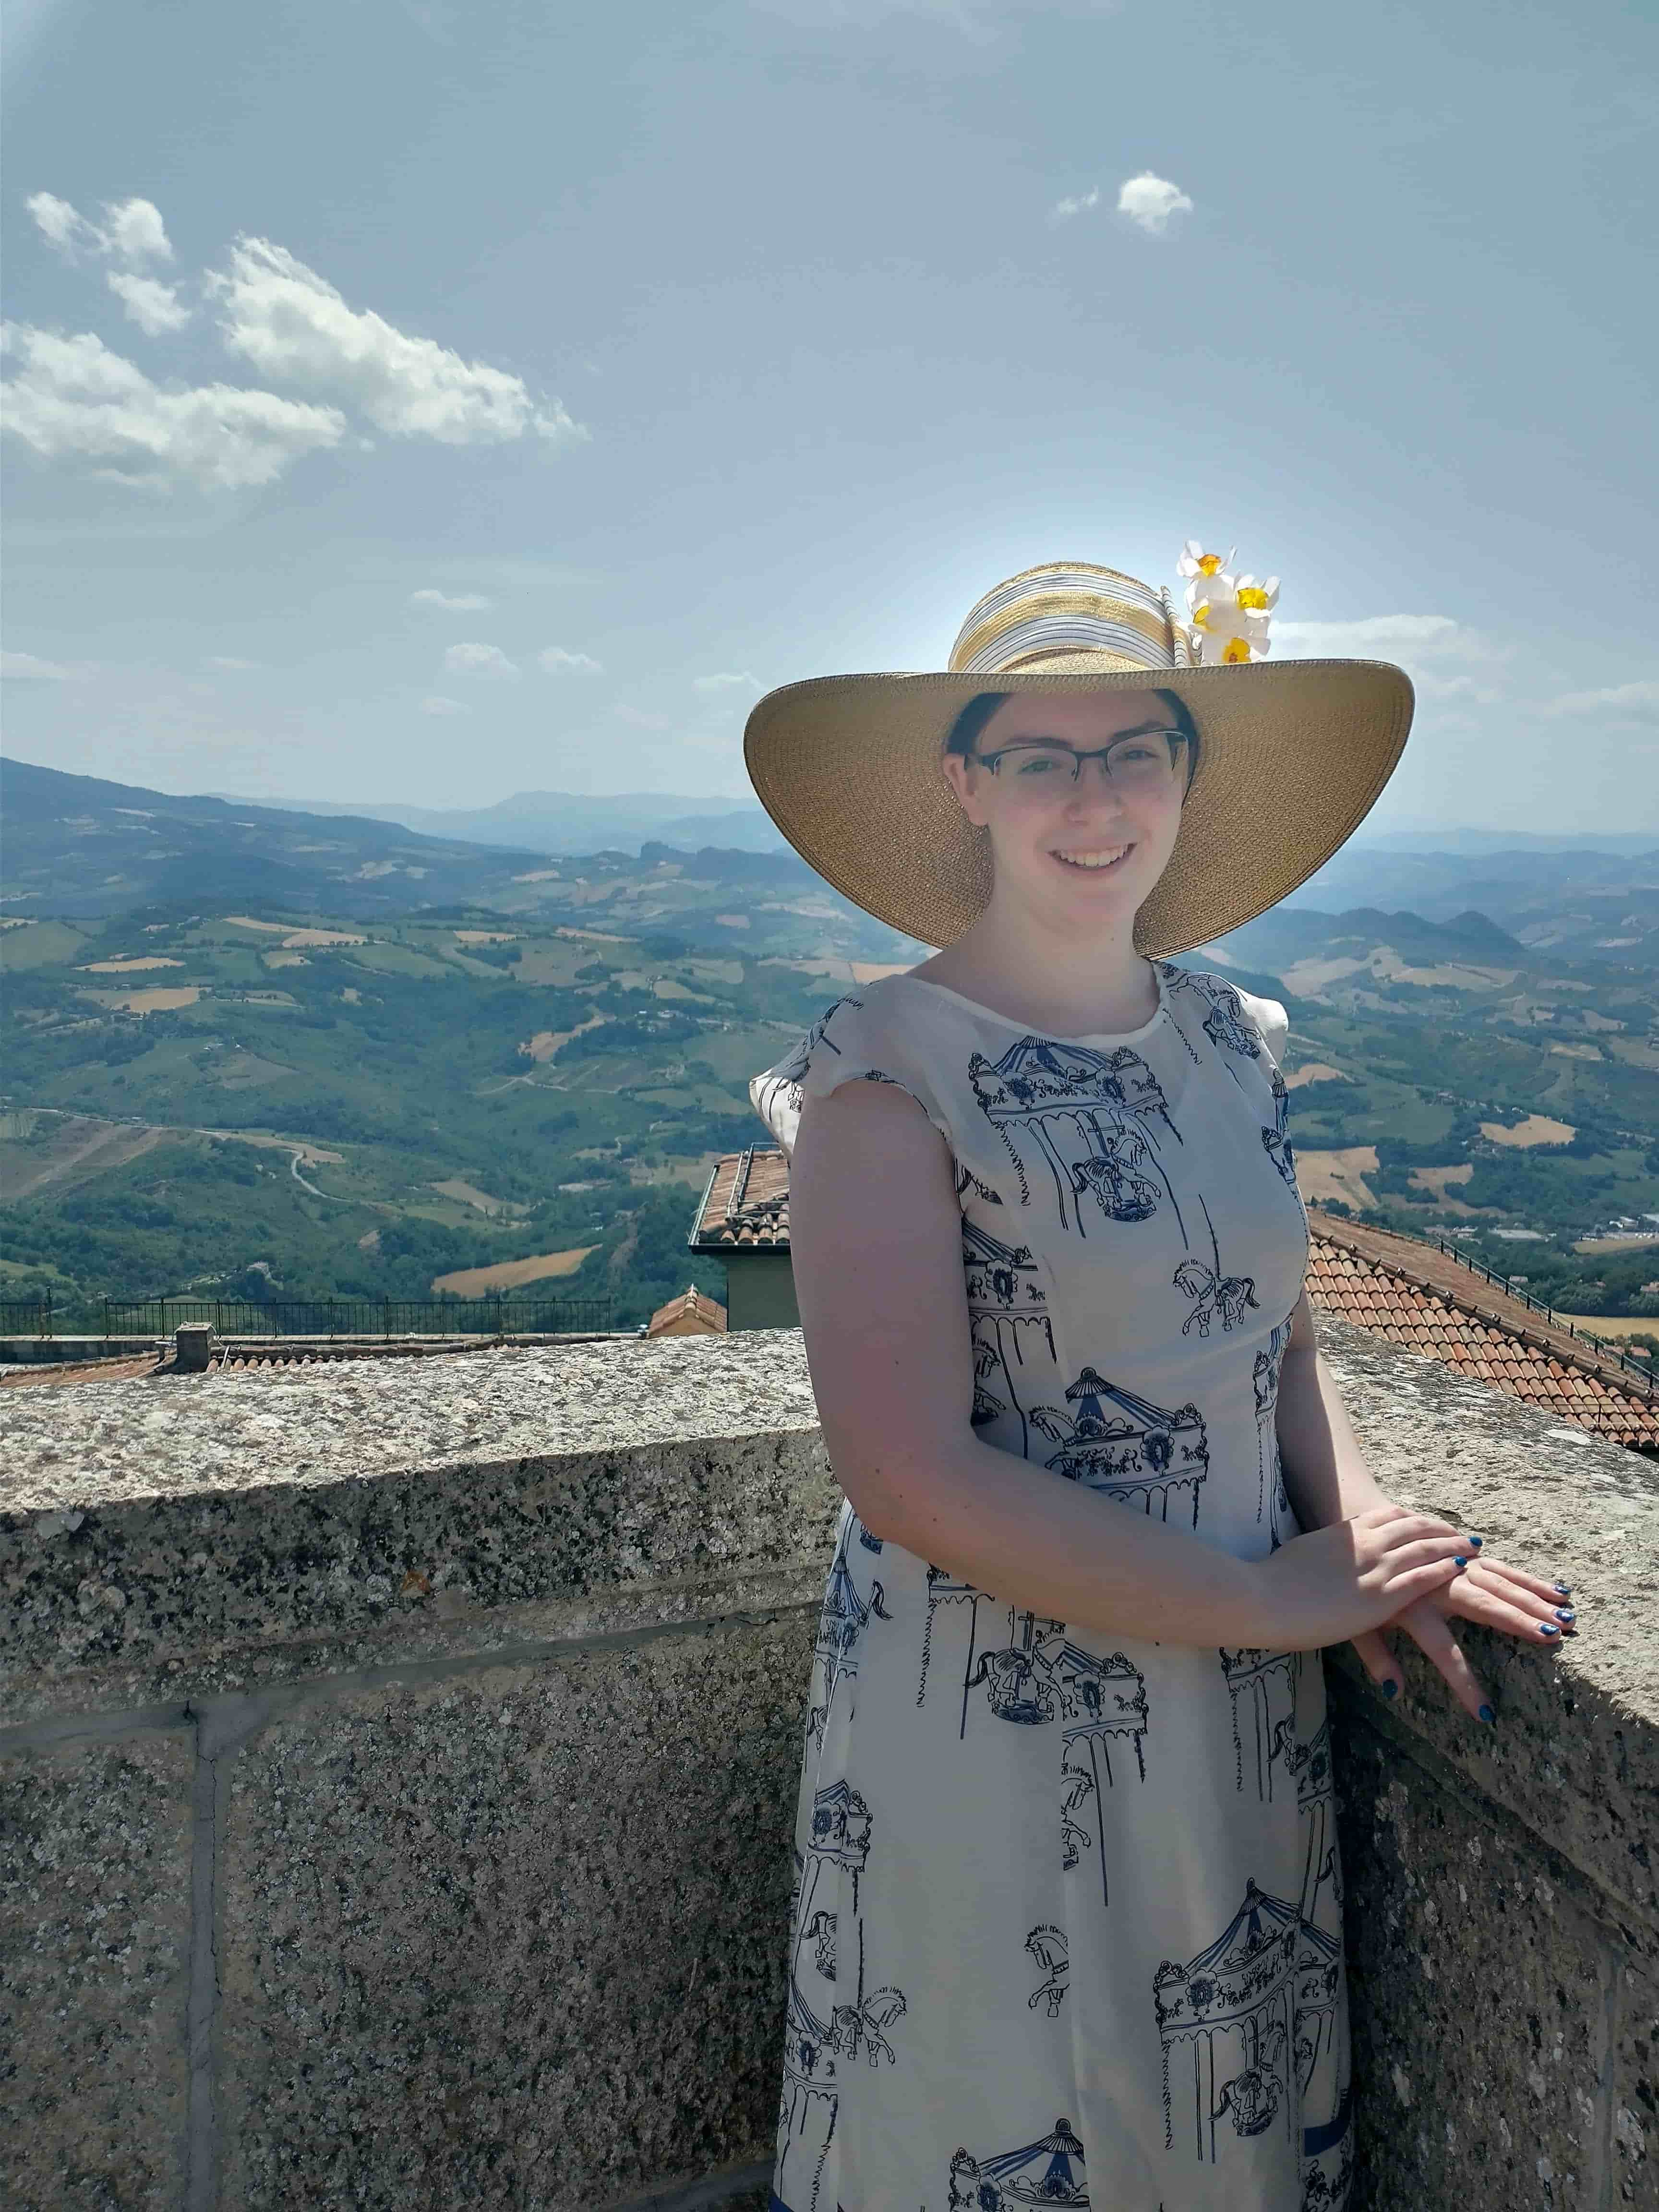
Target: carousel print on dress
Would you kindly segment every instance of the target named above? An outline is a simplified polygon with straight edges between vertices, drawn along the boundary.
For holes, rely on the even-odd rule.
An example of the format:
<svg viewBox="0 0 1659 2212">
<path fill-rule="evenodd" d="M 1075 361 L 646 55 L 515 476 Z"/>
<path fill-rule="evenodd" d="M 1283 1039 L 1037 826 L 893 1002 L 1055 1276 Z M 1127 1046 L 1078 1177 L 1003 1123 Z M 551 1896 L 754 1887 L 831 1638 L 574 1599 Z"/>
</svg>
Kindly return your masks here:
<svg viewBox="0 0 1659 2212">
<path fill-rule="evenodd" d="M 1069 1945 L 1066 1932 L 1052 1923 L 1040 1923 L 1027 1933 L 1024 1947 L 1044 1977 L 1038 1987 L 1028 1998 L 1028 2008 L 1034 2010 L 1042 2003 L 1049 2020 L 1058 2016 L 1067 1992 L 1069 1969 Z"/>
<path fill-rule="evenodd" d="M 1256 1517 L 1261 1521 L 1265 1509 L 1269 1514 L 1270 1552 L 1280 1548 L 1283 1540 L 1279 1531 L 1281 1514 L 1289 1516 L 1290 1506 L 1284 1488 L 1276 1427 L 1276 1412 L 1283 1359 L 1291 1335 L 1291 1323 L 1288 1319 L 1272 1330 L 1267 1346 L 1255 1354 L 1252 1378 L 1257 1424 L 1259 1489 Z"/>
<path fill-rule="evenodd" d="M 1084 2146 L 1065 2118 L 1060 2118 L 1049 2135 L 1012 2150 L 978 2159 L 960 2147 L 950 2163 L 948 2212 L 1012 2212 L 1012 2208 L 1030 2205 L 1073 2209 L 1073 2212 L 1085 2212 L 1091 2202 L 1087 2191 Z"/>
<path fill-rule="evenodd" d="M 981 1425 L 1012 1407 L 1021 1421 L 1022 1454 L 1029 1444 L 1029 1425 L 1015 1380 L 1015 1370 L 1024 1367 L 1022 1332 L 1042 1343 L 1052 1364 L 1055 1353 L 1043 1275 L 1029 1247 L 1006 1245 L 964 1217 L 962 1224 L 962 1254 L 975 1376 L 974 1423 Z M 1007 1401 L 993 1395 L 987 1385 L 999 1375 Z"/>
<path fill-rule="evenodd" d="M 1158 963 L 1166 986 L 1171 992 L 1187 991 L 1203 1000 L 1210 1009 L 1201 1024 L 1212 1043 L 1239 1057 L 1259 1060 L 1262 1048 L 1261 1036 L 1245 1012 L 1237 989 L 1211 973 L 1179 969 L 1168 963 Z"/>
<path fill-rule="evenodd" d="M 842 1780 L 816 1791 L 806 1851 L 799 1856 L 792 1914 L 784 2075 L 778 2130 L 778 2171 L 789 2176 L 788 2203 L 794 2212 L 831 2212 L 818 2192 L 839 2107 L 838 2081 L 846 2065 L 861 2057 L 872 2069 L 896 2059 L 885 2032 L 907 2010 L 904 1995 L 890 1985 L 866 1991 L 864 1927 L 859 1903 L 860 1880 L 871 1849 L 872 1818 L 863 1796 Z M 843 1995 L 842 1969 L 851 1968 L 851 1988 Z M 836 1899 L 853 1923 L 843 1931 Z"/>
<path fill-rule="evenodd" d="M 855 1584 L 848 1556 L 849 1543 L 855 1526 L 864 1547 L 878 1553 L 882 1540 L 872 1537 L 850 1513 L 843 1518 L 824 1593 L 815 1643 L 814 1686 L 821 1692 L 811 1709 L 809 1726 L 820 1745 L 839 1685 L 844 1678 L 856 1678 L 858 1648 L 872 1617 L 889 1620 L 882 1583 L 872 1577 L 867 1597 L 860 1595 Z"/>
<path fill-rule="evenodd" d="M 1242 1792 L 1244 1786 L 1243 1740 L 1240 1709 L 1241 1698 L 1248 1692 L 1255 1731 L 1255 1778 L 1259 1799 L 1265 1803 L 1273 1802 L 1273 1765 L 1283 1760 L 1288 1769 L 1295 1756 L 1295 1704 L 1304 1656 L 1299 1651 L 1278 1651 L 1261 1647 L 1220 1647 L 1220 1665 L 1231 1694 L 1236 1762 L 1236 1788 Z M 1283 1711 L 1274 1715 L 1274 1686 L 1279 1687 Z"/>
<path fill-rule="evenodd" d="M 1302 1924 L 1295 1965 L 1293 2037 L 1303 2124 L 1302 2172 L 1304 2212 L 1325 2212 L 1345 2203 L 1353 2166 L 1352 2094 L 1348 2041 L 1343 2033 L 1342 1884 L 1336 1836 L 1328 1721 L 1296 1749 L 1298 1814 L 1305 1850 L 1300 1907 Z M 1310 2118 L 1310 2111 L 1322 2111 L 1324 2118 Z"/>
<path fill-rule="evenodd" d="M 1172 1185 L 1158 1154 L 1160 1135 L 1182 1141 L 1169 1115 L 1164 1090 L 1147 1063 L 1127 1046 L 1109 1054 L 1027 1036 L 994 1062 L 975 1051 L 968 1064 L 969 1079 L 981 1109 L 997 1129 L 1018 1176 L 1021 1206 L 1031 1204 L 1026 1164 L 1019 1139 L 1022 1132 L 1047 1161 L 1053 1180 L 1060 1225 L 1086 1237 L 1085 1199 L 1092 1197 L 1106 1218 L 1134 1223 L 1153 1217 L 1166 1196 L 1181 1226 L 1181 1216 Z"/>
<path fill-rule="evenodd" d="M 1189 1403 L 1170 1412 L 1109 1382 L 1088 1365 L 1065 1393 L 1066 1402 L 1079 1407 L 1074 1417 L 1051 1407 L 1033 1408 L 1030 1424 L 1061 1448 L 1043 1463 L 1049 1469 L 1128 1503 L 1139 1499 L 1149 1516 L 1154 1496 L 1159 1500 L 1160 1517 L 1167 1522 L 1170 1491 L 1191 1487 L 1193 1527 L 1198 1522 L 1200 1492 L 1210 1463 L 1206 1424 L 1197 1407 Z M 1120 1409 L 1112 1418 L 1102 1413 L 1103 1399 Z"/>
<path fill-rule="evenodd" d="M 1227 2118 L 1239 2138 L 1261 2136 L 1280 2120 L 1290 2133 L 1296 2119 L 1285 2070 L 1292 2043 L 1292 1984 L 1301 1923 L 1297 1905 L 1267 1894 L 1250 1879 L 1241 1905 L 1219 1936 L 1188 1963 L 1161 1962 L 1154 1979 L 1154 2007 L 1163 2052 L 1163 2090 L 1166 2148 L 1174 2147 L 1174 2109 L 1170 2083 L 1172 2057 L 1183 2043 L 1191 2044 L 1194 2148 L 1200 2163 L 1216 2160 L 1218 2124 Z M 1223 2066 L 1237 2057 L 1239 2070 L 1218 2082 L 1218 2042 Z"/>
<path fill-rule="evenodd" d="M 1193 1303 L 1181 1330 L 1184 1336 L 1196 1328 L 1200 1338 L 1207 1338 L 1213 1321 L 1218 1320 L 1224 1334 L 1245 1324 L 1246 1309 L 1258 1309 L 1254 1276 L 1224 1276 L 1215 1230 L 1206 1203 L 1200 1195 L 1199 1203 L 1208 1234 L 1213 1265 L 1208 1266 L 1190 1258 L 1177 1265 L 1171 1283 Z"/>
<path fill-rule="evenodd" d="M 1294 1147 L 1289 1134 L 1289 1091 L 1282 1075 L 1276 1066 L 1271 1070 L 1275 1121 L 1272 1127 L 1262 1126 L 1261 1140 L 1265 1152 L 1284 1182 L 1301 1200 L 1297 1181 Z"/>
<path fill-rule="evenodd" d="M 821 1047 L 840 1057 L 840 1048 L 828 1035 L 830 1024 L 843 1006 L 862 1012 L 864 1002 L 856 997 L 846 996 L 834 1002 L 805 1034 L 793 1054 L 760 1079 L 766 1086 L 765 1097 L 768 1101 L 781 1093 L 793 1113 L 799 1114 L 804 1103 L 803 1083 L 814 1055 Z M 754 1101 L 765 1119 L 765 1107 L 759 1097 Z"/>
</svg>

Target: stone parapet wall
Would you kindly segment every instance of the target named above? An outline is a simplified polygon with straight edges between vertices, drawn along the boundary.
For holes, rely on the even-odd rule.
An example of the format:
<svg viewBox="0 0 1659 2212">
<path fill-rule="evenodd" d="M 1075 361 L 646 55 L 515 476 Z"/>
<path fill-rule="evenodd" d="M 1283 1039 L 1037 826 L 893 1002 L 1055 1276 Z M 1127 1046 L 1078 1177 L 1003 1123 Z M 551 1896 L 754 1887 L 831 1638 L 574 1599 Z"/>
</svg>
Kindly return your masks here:
<svg viewBox="0 0 1659 2212">
<path fill-rule="evenodd" d="M 0 1407 L 0 1706 L 5 2032 L 15 2057 L 0 2089 L 19 2208 L 495 2207 L 536 2212 L 758 2203 L 775 2112 L 793 1806 L 810 1650 L 836 1495 L 823 1459 L 798 1334 L 779 1332 L 11 1391 Z M 1495 1730 L 1467 1721 L 1419 1664 L 1396 1711 L 1331 1654 L 1362 2134 L 1361 2212 L 1580 2212 L 1659 2203 L 1659 1478 L 1648 1464 L 1352 1329 L 1323 1329 L 1378 1474 L 1401 1497 L 1454 1513 L 1507 1555 L 1574 1582 L 1584 1635 L 1559 1658 L 1468 1635 L 1501 1706 Z"/>
</svg>

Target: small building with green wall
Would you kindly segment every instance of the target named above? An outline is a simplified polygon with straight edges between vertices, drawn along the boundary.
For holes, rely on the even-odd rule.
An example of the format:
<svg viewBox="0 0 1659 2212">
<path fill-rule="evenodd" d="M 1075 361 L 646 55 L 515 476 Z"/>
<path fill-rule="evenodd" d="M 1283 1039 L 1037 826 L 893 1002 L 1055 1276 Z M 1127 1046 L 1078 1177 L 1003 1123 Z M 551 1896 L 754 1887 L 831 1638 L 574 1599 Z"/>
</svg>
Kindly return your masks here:
<svg viewBox="0 0 1659 2212">
<path fill-rule="evenodd" d="M 797 1328 L 799 1324 L 789 1247 L 787 1161 L 778 1148 L 752 1147 L 720 1158 L 713 1169 L 687 1243 L 692 1253 L 714 1255 L 725 1264 L 727 1285 L 727 1327 L 730 1331 Z"/>
</svg>

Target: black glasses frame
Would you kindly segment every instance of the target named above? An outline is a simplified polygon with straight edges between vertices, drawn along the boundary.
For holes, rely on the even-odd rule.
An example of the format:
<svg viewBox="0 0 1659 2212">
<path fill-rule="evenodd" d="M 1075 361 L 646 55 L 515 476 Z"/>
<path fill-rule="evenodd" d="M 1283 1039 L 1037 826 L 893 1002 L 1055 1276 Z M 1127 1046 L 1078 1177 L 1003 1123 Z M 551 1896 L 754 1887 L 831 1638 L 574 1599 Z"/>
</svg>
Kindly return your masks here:
<svg viewBox="0 0 1659 2212">
<path fill-rule="evenodd" d="M 1107 745 L 1085 750 L 1076 750 L 1057 740 L 1026 739 L 1014 742 L 986 753 L 975 752 L 967 757 L 996 774 L 1003 759 L 1012 754 L 1040 750 L 1052 754 L 1068 753 L 1073 763 L 1071 779 L 1074 786 L 1080 782 L 1082 764 L 1088 760 L 1101 759 L 1107 776 L 1112 774 L 1109 756 L 1124 744 L 1162 736 L 1169 746 L 1171 773 L 1177 766 L 1176 748 L 1188 744 L 1187 732 L 1172 727 L 1157 730 L 1125 732 Z"/>
</svg>

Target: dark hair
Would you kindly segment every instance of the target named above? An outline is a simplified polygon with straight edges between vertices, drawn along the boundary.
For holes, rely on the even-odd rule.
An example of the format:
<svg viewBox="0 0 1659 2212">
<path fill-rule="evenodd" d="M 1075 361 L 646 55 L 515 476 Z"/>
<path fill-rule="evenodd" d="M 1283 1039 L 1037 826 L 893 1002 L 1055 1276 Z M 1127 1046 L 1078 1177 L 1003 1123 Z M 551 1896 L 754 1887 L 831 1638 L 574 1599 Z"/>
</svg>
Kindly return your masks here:
<svg viewBox="0 0 1659 2212">
<path fill-rule="evenodd" d="M 972 757 L 979 738 L 998 709 L 1012 695 L 1006 692 L 986 691 L 974 696 L 957 714 L 946 738 L 944 749 L 945 755 Z M 1185 740 L 1188 760 L 1186 790 L 1189 793 L 1199 765 L 1202 739 L 1188 708 L 1174 692 L 1159 690 L 1153 694 L 1166 704 L 1172 723 Z"/>
</svg>

